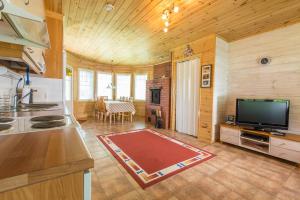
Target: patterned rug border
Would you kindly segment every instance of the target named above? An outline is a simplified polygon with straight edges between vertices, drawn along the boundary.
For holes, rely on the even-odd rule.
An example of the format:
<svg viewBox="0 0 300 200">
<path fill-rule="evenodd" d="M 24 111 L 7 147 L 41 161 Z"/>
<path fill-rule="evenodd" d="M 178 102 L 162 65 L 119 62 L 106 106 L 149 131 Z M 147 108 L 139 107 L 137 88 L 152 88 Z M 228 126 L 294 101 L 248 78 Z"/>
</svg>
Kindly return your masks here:
<svg viewBox="0 0 300 200">
<path fill-rule="evenodd" d="M 139 129 L 120 132 L 115 132 L 109 133 L 102 135 L 97 135 L 97 137 L 106 148 L 117 160 L 125 169 L 138 184 L 144 189 L 159 182 L 168 178 L 183 171 L 201 163 L 210 159 L 214 158 L 216 155 L 200 148 L 196 147 L 176 138 L 169 136 L 166 134 L 153 129 L 145 128 L 147 129 Z M 199 160 L 189 165 L 182 168 L 177 169 L 174 171 L 147 183 L 144 183 L 142 179 L 123 161 L 120 157 L 106 142 L 103 138 L 103 137 L 107 137 L 119 134 L 127 134 L 136 132 L 140 132 L 138 131 L 146 131 L 155 132 L 166 137 L 184 144 L 209 154 L 211 155 L 201 160 Z M 132 160 L 129 156 L 128 157 Z M 151 133 L 154 134 L 156 133 Z M 169 141 L 172 142 L 174 141 Z"/>
</svg>

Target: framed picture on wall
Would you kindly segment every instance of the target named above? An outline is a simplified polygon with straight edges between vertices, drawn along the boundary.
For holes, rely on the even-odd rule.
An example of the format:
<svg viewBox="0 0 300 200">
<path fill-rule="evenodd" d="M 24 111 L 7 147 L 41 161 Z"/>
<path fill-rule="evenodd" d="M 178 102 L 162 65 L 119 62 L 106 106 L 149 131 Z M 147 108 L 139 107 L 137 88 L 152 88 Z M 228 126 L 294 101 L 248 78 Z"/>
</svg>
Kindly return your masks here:
<svg viewBox="0 0 300 200">
<path fill-rule="evenodd" d="M 211 86 L 211 71 L 212 65 L 203 65 L 201 69 L 201 87 L 204 88 L 210 88 Z"/>
</svg>

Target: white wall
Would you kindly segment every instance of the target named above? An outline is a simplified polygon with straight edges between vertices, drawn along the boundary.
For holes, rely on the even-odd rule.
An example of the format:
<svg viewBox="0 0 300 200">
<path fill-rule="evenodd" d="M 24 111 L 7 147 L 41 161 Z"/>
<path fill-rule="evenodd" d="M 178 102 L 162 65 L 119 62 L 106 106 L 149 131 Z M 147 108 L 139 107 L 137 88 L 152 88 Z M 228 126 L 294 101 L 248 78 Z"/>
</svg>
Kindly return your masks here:
<svg viewBox="0 0 300 200">
<path fill-rule="evenodd" d="M 220 129 L 219 124 L 224 121 L 227 91 L 227 83 L 229 59 L 228 53 L 229 51 L 229 43 L 228 43 L 222 39 L 217 37 L 216 40 L 216 46 L 215 67 L 214 77 L 213 104 L 213 119 L 212 134 L 213 132 L 212 142 L 214 142 L 216 138 L 219 138 L 219 131 Z"/>
<path fill-rule="evenodd" d="M 235 98 L 274 98 L 287 99 L 291 100 L 290 119 L 289 130 L 300 134 L 300 24 L 296 24 L 285 28 L 279 29 L 230 43 L 229 50 L 229 61 L 230 63 L 228 73 L 228 96 L 226 109 L 226 114 L 235 114 Z M 273 59 L 270 64 L 266 66 L 259 65 L 257 59 L 262 56 L 269 56 Z"/>
<path fill-rule="evenodd" d="M 31 88 L 36 89 L 38 93 L 34 93 L 33 100 L 34 98 L 34 102 L 63 102 L 63 80 L 61 79 L 44 78 L 38 77 L 31 77 Z"/>
<path fill-rule="evenodd" d="M 31 82 L 31 88 L 36 89 L 37 89 L 38 93 L 34 93 L 34 102 L 62 102 L 63 100 L 63 83 L 62 79 L 53 79 L 38 77 L 32 77 L 30 78 Z M 0 95 L 5 95 L 13 93 L 14 96 L 15 92 L 15 88 L 17 83 L 17 80 L 12 80 L 7 78 L 1 77 L 0 78 Z M 20 87 L 22 87 L 22 84 L 20 84 Z"/>
</svg>

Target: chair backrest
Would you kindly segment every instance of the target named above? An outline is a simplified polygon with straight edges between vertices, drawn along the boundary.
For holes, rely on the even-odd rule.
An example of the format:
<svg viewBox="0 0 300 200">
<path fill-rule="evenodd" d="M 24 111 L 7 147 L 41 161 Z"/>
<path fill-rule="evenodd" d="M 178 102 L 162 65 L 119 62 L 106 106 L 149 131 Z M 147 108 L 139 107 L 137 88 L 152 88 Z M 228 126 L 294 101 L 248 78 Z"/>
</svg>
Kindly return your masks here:
<svg viewBox="0 0 300 200">
<path fill-rule="evenodd" d="M 105 102 L 105 98 L 103 97 L 99 97 L 97 100 L 97 106 L 99 111 L 101 112 L 105 112 L 106 110 Z"/>
<path fill-rule="evenodd" d="M 103 98 L 105 101 L 108 100 L 108 96 L 100 96 L 97 98 L 101 99 L 99 98 Z"/>
</svg>

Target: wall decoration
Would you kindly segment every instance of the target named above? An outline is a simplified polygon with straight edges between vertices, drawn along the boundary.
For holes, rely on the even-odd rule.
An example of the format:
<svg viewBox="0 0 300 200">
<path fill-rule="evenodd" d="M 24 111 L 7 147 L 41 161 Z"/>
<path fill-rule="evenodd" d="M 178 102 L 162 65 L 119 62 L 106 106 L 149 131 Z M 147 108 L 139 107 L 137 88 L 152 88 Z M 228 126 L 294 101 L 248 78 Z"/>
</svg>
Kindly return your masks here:
<svg viewBox="0 0 300 200">
<path fill-rule="evenodd" d="M 193 49 L 189 46 L 191 45 L 187 45 L 186 48 L 183 53 L 184 55 L 184 57 L 188 57 L 193 55 Z"/>
<path fill-rule="evenodd" d="M 201 87 L 204 88 L 210 88 L 211 86 L 211 71 L 212 65 L 203 65 L 201 69 Z"/>
<path fill-rule="evenodd" d="M 261 65 L 266 65 L 270 64 L 272 59 L 270 58 L 272 57 L 264 56 L 263 57 L 259 57 L 257 60 L 257 63 Z"/>
</svg>

